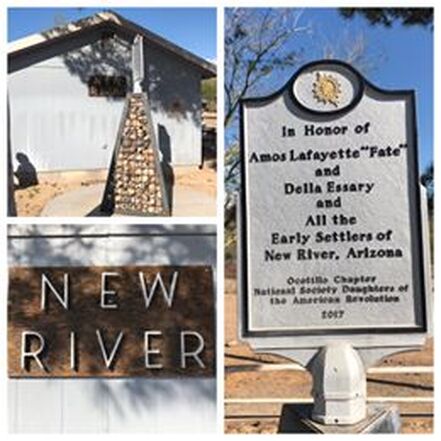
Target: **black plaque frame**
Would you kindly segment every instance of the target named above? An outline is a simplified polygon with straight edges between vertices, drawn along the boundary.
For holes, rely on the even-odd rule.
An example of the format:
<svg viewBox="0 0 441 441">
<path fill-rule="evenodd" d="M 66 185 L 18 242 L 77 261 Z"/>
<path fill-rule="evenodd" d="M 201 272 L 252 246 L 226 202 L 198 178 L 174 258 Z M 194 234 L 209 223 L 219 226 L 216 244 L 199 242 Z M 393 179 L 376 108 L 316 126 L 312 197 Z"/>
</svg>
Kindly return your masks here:
<svg viewBox="0 0 441 441">
<path fill-rule="evenodd" d="M 254 97 L 241 99 L 239 105 L 239 128 L 241 184 L 239 197 L 241 206 L 240 227 L 241 234 L 239 243 L 241 258 L 241 267 L 237 273 L 241 284 L 240 297 L 240 304 L 241 336 L 245 338 L 262 337 L 302 336 L 312 335 L 321 336 L 343 335 L 382 334 L 427 333 L 428 329 L 427 316 L 427 298 L 425 278 L 421 210 L 421 200 L 419 186 L 419 171 L 415 90 L 384 90 L 372 84 L 350 65 L 339 60 L 327 60 L 323 59 L 308 63 L 298 70 L 283 87 L 272 94 L 262 97 Z M 421 310 L 420 325 L 413 327 L 354 327 L 318 329 L 266 330 L 250 330 L 248 315 L 249 309 L 247 248 L 247 201 L 245 188 L 246 184 L 246 171 L 244 115 L 244 106 L 248 103 L 260 104 L 271 101 L 288 91 L 289 96 L 296 106 L 306 113 L 316 117 L 331 116 L 336 117 L 344 115 L 354 109 L 360 101 L 366 88 L 384 96 L 392 98 L 400 98 L 406 101 L 406 111 L 409 115 L 411 126 L 408 134 L 412 140 L 412 150 L 407 158 L 408 169 L 412 171 L 413 180 L 409 179 L 409 185 L 408 192 L 410 201 L 411 235 L 411 241 L 413 250 L 412 261 L 412 266 L 417 268 L 419 275 L 413 288 L 421 300 Z M 350 104 L 341 109 L 326 112 L 316 111 L 307 108 L 298 101 L 293 92 L 293 85 L 297 78 L 305 71 L 318 66 L 331 67 L 341 67 L 351 72 L 356 78 L 359 83 L 359 87 Z"/>
</svg>

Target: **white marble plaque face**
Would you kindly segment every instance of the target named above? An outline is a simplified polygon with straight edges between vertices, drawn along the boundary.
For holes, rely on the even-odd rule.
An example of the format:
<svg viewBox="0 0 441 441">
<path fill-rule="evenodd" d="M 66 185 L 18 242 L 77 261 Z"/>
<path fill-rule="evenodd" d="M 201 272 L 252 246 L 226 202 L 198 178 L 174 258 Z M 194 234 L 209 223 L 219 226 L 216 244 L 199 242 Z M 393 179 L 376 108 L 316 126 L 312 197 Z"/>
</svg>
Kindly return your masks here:
<svg viewBox="0 0 441 441">
<path fill-rule="evenodd" d="M 301 335 L 327 333 L 424 332 L 426 327 L 416 139 L 415 131 L 414 98 L 412 92 L 384 92 L 367 83 L 356 71 L 344 64 L 321 62 L 306 66 L 280 92 L 268 98 L 244 100 L 242 107 L 243 214 L 242 237 L 244 263 L 242 272 L 244 289 L 242 326 L 245 336 L 274 335 Z"/>
</svg>

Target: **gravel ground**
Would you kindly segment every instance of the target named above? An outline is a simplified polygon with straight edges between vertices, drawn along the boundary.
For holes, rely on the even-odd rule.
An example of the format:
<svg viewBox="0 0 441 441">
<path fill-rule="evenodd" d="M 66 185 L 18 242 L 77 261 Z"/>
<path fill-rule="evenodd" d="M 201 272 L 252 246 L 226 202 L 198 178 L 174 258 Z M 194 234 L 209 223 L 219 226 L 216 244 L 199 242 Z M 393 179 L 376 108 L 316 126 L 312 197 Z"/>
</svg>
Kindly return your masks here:
<svg viewBox="0 0 441 441">
<path fill-rule="evenodd" d="M 40 184 L 23 189 L 15 189 L 14 196 L 17 212 L 17 216 L 40 216 L 45 206 L 50 200 L 67 192 L 80 188 L 106 182 L 105 173 L 97 172 L 95 177 L 93 172 L 90 172 L 88 177 L 80 179 L 75 175 L 74 177 L 69 173 L 58 173 L 56 179 L 46 176 L 38 180 Z M 205 194 L 213 198 L 214 210 L 215 205 L 216 187 L 216 171 L 211 168 L 198 169 L 197 167 L 176 167 L 173 171 L 174 186 L 179 188 L 180 192 L 196 190 Z"/>
</svg>

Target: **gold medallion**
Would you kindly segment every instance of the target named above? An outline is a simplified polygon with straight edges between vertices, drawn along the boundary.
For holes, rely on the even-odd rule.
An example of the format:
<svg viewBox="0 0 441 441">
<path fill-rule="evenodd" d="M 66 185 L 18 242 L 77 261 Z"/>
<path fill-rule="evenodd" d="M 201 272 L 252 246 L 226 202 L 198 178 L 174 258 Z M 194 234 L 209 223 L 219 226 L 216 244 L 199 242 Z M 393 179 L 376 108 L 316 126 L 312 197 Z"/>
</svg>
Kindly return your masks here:
<svg viewBox="0 0 441 441">
<path fill-rule="evenodd" d="M 330 103 L 336 107 L 338 106 L 341 93 L 341 88 L 340 84 L 336 78 L 329 74 L 321 74 L 317 72 L 315 81 L 313 84 L 313 90 L 312 90 L 314 98 L 319 102 L 326 104 Z"/>
</svg>

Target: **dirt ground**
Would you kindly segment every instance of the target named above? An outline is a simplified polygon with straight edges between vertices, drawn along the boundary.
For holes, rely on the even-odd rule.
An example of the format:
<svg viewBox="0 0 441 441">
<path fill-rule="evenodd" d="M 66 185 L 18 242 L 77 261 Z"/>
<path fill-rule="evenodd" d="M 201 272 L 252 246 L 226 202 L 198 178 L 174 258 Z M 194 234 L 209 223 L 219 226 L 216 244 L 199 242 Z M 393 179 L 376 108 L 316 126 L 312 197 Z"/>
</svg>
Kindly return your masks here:
<svg viewBox="0 0 441 441">
<path fill-rule="evenodd" d="M 35 217 L 40 216 L 43 209 L 48 202 L 55 197 L 67 192 L 83 186 L 89 186 L 98 183 L 105 182 L 105 179 L 85 179 L 79 181 L 75 179 L 63 178 L 62 177 L 56 181 L 54 181 L 50 178 L 45 178 L 39 179 L 39 183 L 40 184 L 23 189 L 15 189 L 14 194 L 17 216 L 30 216 Z"/>
<path fill-rule="evenodd" d="M 175 185 L 185 187 L 191 189 L 200 190 L 209 195 L 215 198 L 216 196 L 216 184 L 217 176 L 215 171 L 213 168 L 205 167 L 201 169 L 186 167 L 177 167 L 173 170 Z"/>
<path fill-rule="evenodd" d="M 226 368 L 225 383 L 225 398 L 283 398 L 300 397 L 309 398 L 312 383 L 309 373 L 305 372 L 283 370 L 279 371 L 251 372 L 231 372 L 231 367 L 261 363 L 268 364 L 288 363 L 286 359 L 270 355 L 255 354 L 248 346 L 237 341 L 236 326 L 236 286 L 234 265 L 226 267 L 225 278 L 225 364 Z M 225 433 L 277 433 L 278 419 L 281 412 L 281 404 L 225 404 Z M 368 375 L 368 396 L 400 396 L 433 397 L 433 374 L 406 374 L 394 375 Z M 411 403 L 409 404 L 399 404 L 403 433 L 431 433 L 433 429 L 433 405 L 429 403 Z M 383 360 L 382 365 L 389 366 L 433 366 L 433 342 L 431 338 L 422 351 L 394 355 Z"/>
<path fill-rule="evenodd" d="M 39 177 L 39 184 L 34 186 L 23 189 L 15 189 L 14 194 L 17 216 L 31 216 L 35 217 L 39 216 L 46 205 L 53 198 L 62 194 L 78 188 L 106 182 L 106 173 L 102 171 L 98 171 L 85 174 L 67 173 L 61 173 L 53 174 L 47 173 Z M 174 176 L 174 185 L 187 189 L 201 191 L 212 197 L 216 197 L 216 171 L 212 168 L 206 167 L 199 169 L 196 167 L 177 167 L 173 170 Z"/>
</svg>

